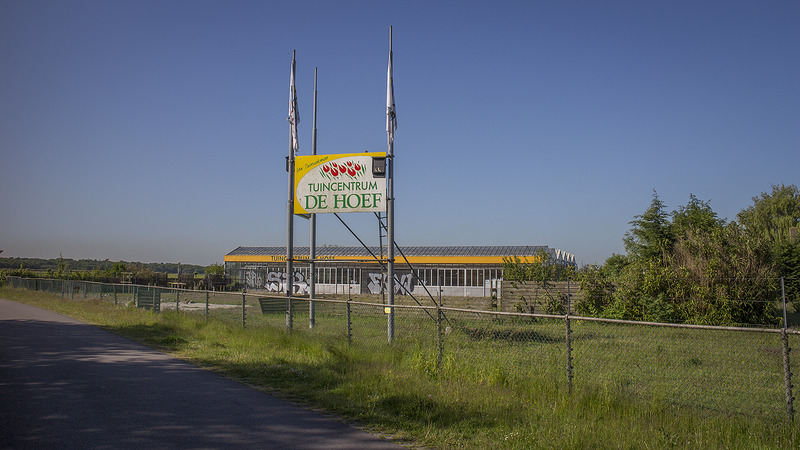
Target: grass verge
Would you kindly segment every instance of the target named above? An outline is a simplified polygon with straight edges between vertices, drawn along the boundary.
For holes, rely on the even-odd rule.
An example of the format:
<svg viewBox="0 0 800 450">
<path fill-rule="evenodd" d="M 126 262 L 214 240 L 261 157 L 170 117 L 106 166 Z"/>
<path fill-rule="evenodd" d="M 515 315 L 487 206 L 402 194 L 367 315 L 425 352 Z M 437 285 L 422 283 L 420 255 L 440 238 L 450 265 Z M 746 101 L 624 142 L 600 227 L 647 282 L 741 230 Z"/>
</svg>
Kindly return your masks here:
<svg viewBox="0 0 800 450">
<path fill-rule="evenodd" d="M 307 406 L 339 415 L 368 429 L 393 435 L 416 445 L 449 448 L 798 448 L 797 427 L 783 420 L 768 420 L 652 401 L 587 384 L 568 395 L 563 386 L 545 372 L 525 378 L 516 376 L 511 384 L 501 376 L 480 378 L 460 376 L 466 373 L 490 373 L 480 366 L 470 370 L 432 370 L 426 349 L 410 346 L 365 347 L 335 338 L 320 339 L 301 332 L 287 334 L 283 326 L 242 328 L 234 323 L 174 312 L 152 313 L 93 300 L 67 300 L 45 293 L 0 288 L 0 297 L 45 308 L 82 320 Z M 465 359 L 462 364 L 480 364 L 480 358 Z M 445 367 L 463 362 L 445 361 Z"/>
</svg>

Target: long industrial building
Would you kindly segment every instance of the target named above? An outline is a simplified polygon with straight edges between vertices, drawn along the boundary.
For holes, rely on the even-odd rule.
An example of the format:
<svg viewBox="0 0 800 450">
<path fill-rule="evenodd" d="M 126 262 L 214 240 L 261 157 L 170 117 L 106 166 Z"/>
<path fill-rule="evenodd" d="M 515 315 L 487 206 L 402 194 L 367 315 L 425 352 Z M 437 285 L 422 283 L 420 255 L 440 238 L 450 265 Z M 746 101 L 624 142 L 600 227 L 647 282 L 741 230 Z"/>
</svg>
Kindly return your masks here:
<svg viewBox="0 0 800 450">
<path fill-rule="evenodd" d="M 575 266 L 575 255 L 546 246 L 415 246 L 395 248 L 396 295 L 422 295 L 426 289 L 440 291 L 446 296 L 491 297 L 503 275 L 503 260 L 515 257 L 532 262 L 545 253 L 552 263 Z M 316 248 L 315 267 L 315 294 L 380 294 L 386 287 L 385 263 L 379 262 L 387 257 L 380 247 L 353 247 L 325 246 Z M 239 247 L 224 256 L 225 270 L 235 286 L 253 292 L 286 292 L 286 247 Z M 295 295 L 309 295 L 310 274 L 309 247 L 295 247 L 293 284 Z"/>
</svg>

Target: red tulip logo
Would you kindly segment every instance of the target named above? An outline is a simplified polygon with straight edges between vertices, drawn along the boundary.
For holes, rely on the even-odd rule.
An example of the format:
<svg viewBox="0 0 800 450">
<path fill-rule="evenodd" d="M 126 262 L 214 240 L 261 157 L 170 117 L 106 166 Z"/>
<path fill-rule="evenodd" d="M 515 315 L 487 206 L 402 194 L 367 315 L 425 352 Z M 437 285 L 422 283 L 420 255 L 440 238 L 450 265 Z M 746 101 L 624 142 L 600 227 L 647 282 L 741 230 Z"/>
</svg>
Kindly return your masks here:
<svg viewBox="0 0 800 450">
<path fill-rule="evenodd" d="M 360 164 L 351 160 L 343 163 L 332 162 L 328 164 L 323 165 L 320 174 L 325 178 L 329 179 L 338 177 L 341 175 L 346 175 L 352 178 L 358 178 L 366 172 L 366 166 Z"/>
</svg>

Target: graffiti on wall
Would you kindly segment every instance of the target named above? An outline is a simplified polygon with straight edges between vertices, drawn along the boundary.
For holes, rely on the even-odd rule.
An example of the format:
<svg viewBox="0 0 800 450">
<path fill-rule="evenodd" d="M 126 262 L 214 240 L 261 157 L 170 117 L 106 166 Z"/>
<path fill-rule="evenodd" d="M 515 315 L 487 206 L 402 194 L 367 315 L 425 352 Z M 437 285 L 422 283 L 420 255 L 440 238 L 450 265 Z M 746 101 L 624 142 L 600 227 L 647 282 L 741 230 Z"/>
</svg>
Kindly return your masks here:
<svg viewBox="0 0 800 450">
<path fill-rule="evenodd" d="M 264 279 L 261 272 L 258 272 L 254 270 L 247 270 L 244 277 L 247 288 L 252 289 L 260 289 L 264 284 Z"/>
<path fill-rule="evenodd" d="M 285 293 L 287 286 L 287 273 L 283 270 L 276 268 L 266 268 L 245 269 L 242 278 L 248 290 L 278 293 Z M 387 291 L 388 277 L 386 273 L 363 271 L 360 284 L 362 293 L 380 294 Z M 396 295 L 409 295 L 415 287 L 415 281 L 411 271 L 404 273 L 395 273 L 396 280 L 394 290 Z M 303 272 L 295 271 L 293 279 L 293 295 L 310 295 L 310 286 Z M 352 283 L 358 283 L 357 278 Z"/>
<path fill-rule="evenodd" d="M 379 273 L 368 273 L 367 275 L 369 280 L 366 287 L 371 294 L 379 294 L 383 292 L 387 292 L 388 278 L 388 274 L 377 272 Z M 412 292 L 414 288 L 414 282 L 412 273 L 401 275 L 395 274 L 396 281 L 394 287 L 395 294 L 406 295 Z"/>
<path fill-rule="evenodd" d="M 269 292 L 286 292 L 288 279 L 287 272 L 277 271 L 273 270 L 267 271 L 247 270 L 244 277 L 247 288 L 255 290 L 265 290 Z M 310 290 L 304 275 L 300 272 L 294 272 L 293 283 L 293 295 L 300 295 L 309 294 Z"/>
</svg>

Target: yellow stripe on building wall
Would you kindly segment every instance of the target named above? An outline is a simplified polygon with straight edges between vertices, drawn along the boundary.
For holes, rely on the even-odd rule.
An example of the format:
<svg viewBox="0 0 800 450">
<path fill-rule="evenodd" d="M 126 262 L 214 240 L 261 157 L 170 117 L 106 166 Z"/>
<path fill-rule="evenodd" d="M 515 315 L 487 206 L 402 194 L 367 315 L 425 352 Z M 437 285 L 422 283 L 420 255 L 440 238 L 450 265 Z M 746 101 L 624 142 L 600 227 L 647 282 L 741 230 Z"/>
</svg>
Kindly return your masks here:
<svg viewBox="0 0 800 450">
<path fill-rule="evenodd" d="M 513 254 L 508 256 L 409 256 L 407 259 L 410 264 L 445 265 L 475 265 L 502 264 L 504 258 L 514 258 Z M 285 255 L 227 255 L 223 258 L 225 262 L 242 262 L 265 263 L 285 262 Z M 326 260 L 357 263 L 360 262 L 369 263 L 368 257 L 362 256 L 318 256 L 318 260 Z M 538 256 L 519 256 L 520 260 L 530 262 L 537 261 Z M 404 263 L 405 259 L 400 255 L 396 254 L 395 263 L 400 264 Z M 308 255 L 295 255 L 296 260 L 308 259 Z M 357 262 L 353 260 L 361 260 Z"/>
</svg>

